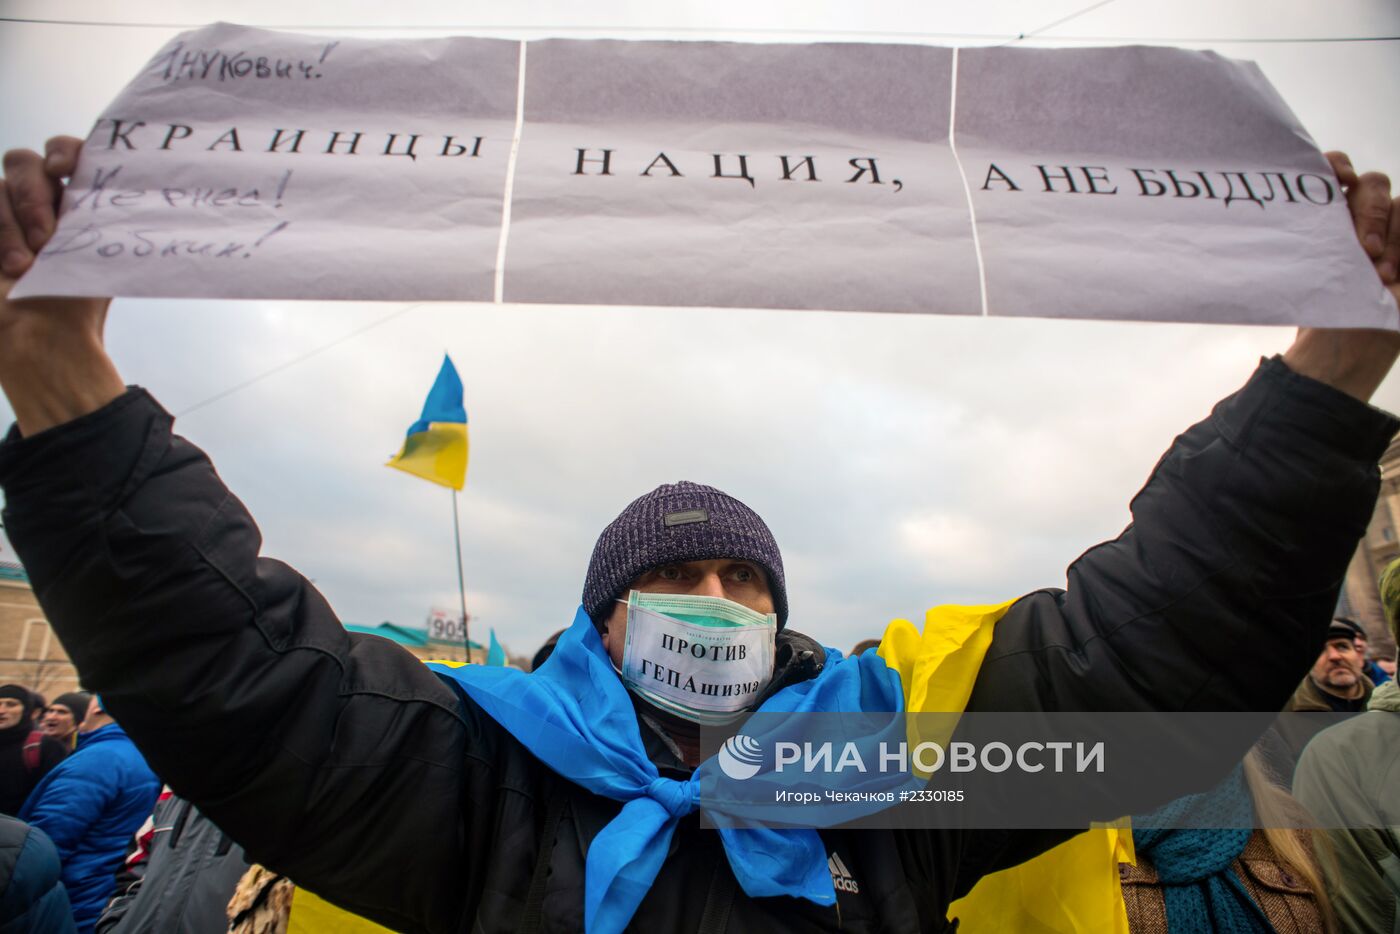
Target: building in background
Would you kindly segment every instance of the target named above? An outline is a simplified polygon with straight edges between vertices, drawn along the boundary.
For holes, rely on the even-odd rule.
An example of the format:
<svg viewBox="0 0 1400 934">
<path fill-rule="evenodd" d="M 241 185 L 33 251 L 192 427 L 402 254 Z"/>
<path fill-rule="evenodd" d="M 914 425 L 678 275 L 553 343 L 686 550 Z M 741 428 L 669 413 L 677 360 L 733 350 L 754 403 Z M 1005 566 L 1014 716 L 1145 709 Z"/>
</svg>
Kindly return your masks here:
<svg viewBox="0 0 1400 934">
<path fill-rule="evenodd" d="M 59 694 L 79 689 L 78 676 L 65 651 L 53 633 L 34 595 L 26 571 L 17 563 L 0 561 L 0 683 L 16 683 L 39 692 L 50 700 Z"/>
<path fill-rule="evenodd" d="M 1356 619 L 1365 628 L 1374 654 L 1394 657 L 1396 648 L 1385 621 L 1378 593 L 1378 581 L 1381 573 L 1388 564 L 1400 556 L 1400 435 L 1390 443 L 1381 461 L 1381 489 L 1372 520 L 1349 565 L 1338 613 Z"/>
<path fill-rule="evenodd" d="M 60 694 L 80 689 L 78 676 L 63 647 L 54 635 L 34 595 L 24 568 L 17 563 L 0 561 L 0 683 L 16 683 L 40 692 L 50 699 Z M 384 622 L 373 626 L 344 623 L 348 631 L 383 637 L 402 645 L 417 658 L 466 661 L 466 648 L 461 640 L 431 637 L 429 631 Z M 472 662 L 485 663 L 487 647 L 472 640 Z"/>
<path fill-rule="evenodd" d="M 435 660 L 466 661 L 466 649 L 463 641 L 431 638 L 428 630 L 411 628 L 387 622 L 372 626 L 348 623 L 343 623 L 345 629 L 351 632 L 382 637 L 403 646 L 420 660 Z M 472 663 L 484 663 L 487 648 L 473 640 L 471 644 Z"/>
</svg>

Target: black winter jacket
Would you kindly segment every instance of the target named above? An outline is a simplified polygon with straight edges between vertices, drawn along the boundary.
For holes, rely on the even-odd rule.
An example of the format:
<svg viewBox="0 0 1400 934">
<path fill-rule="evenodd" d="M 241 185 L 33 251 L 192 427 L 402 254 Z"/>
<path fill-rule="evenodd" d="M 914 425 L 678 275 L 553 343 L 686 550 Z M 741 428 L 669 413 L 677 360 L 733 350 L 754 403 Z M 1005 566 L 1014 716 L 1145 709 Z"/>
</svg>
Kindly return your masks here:
<svg viewBox="0 0 1400 934">
<path fill-rule="evenodd" d="M 18 815 L 29 795 L 44 777 L 69 754 L 64 744 L 46 735 L 41 734 L 37 761 L 32 769 L 26 764 L 24 749 L 32 734 L 38 731 L 30 725 L 28 715 L 23 722 L 0 732 L 0 814 L 13 816 Z"/>
<path fill-rule="evenodd" d="M 135 389 L 99 411 L 28 439 L 13 433 L 0 447 L 6 529 L 85 684 L 98 691 L 162 777 L 241 843 L 252 858 L 360 914 L 402 931 L 575 931 L 581 928 L 584 857 L 590 841 L 620 807 L 558 779 L 480 711 L 388 640 L 347 634 L 321 595 L 288 565 L 259 556 L 258 528 L 197 448 L 171 433 L 171 417 Z M 1351 553 L 1368 522 L 1378 486 L 1377 462 L 1398 422 L 1322 384 L 1297 376 L 1276 359 L 1175 442 L 1133 504 L 1134 522 L 1118 538 L 1088 551 L 1068 569 L 1068 590 L 1041 590 L 1018 601 L 1000 622 L 971 696 L 969 710 L 1280 710 L 1317 654 Z M 854 879 L 831 910 L 789 898 L 751 900 L 737 889 L 716 836 L 692 817 L 681 822 L 671 853 L 631 925 L 635 931 L 907 931 L 944 929 L 947 904 L 985 873 L 1035 855 L 1064 834 L 1008 831 L 823 831 L 822 837 Z M 1236 676 L 1243 650 L 1252 653 L 1251 679 Z M 801 678 L 801 662 L 789 657 L 785 673 Z"/>
</svg>

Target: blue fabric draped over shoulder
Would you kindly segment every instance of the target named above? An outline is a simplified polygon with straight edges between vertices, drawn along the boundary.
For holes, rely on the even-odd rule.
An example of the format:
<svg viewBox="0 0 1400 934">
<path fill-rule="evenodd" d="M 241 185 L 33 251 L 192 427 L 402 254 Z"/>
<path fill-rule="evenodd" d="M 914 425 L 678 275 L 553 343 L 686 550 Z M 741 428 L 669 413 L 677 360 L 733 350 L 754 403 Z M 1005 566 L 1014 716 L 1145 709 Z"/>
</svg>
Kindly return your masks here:
<svg viewBox="0 0 1400 934">
<path fill-rule="evenodd" d="M 531 674 L 509 668 L 429 662 L 429 667 L 462 692 L 554 772 L 589 791 L 624 803 L 621 812 L 595 838 L 586 860 L 585 923 L 589 934 L 608 934 L 623 931 L 659 873 L 678 821 L 701 806 L 701 782 L 713 780 L 719 771 L 713 758 L 703 763 L 687 781 L 663 778 L 647 756 L 635 710 L 591 620 L 581 607 L 546 663 Z M 815 830 L 753 826 L 726 814 L 706 797 L 706 810 L 719 827 L 727 858 L 740 886 L 750 897 L 794 896 L 825 906 L 836 902 L 823 843 Z M 852 712 L 902 713 L 904 700 L 899 675 L 872 651 L 850 659 L 828 648 L 826 663 L 818 676 L 778 691 L 758 709 L 761 714 Z M 903 736 L 903 727 L 891 721 L 889 727 Z"/>
</svg>

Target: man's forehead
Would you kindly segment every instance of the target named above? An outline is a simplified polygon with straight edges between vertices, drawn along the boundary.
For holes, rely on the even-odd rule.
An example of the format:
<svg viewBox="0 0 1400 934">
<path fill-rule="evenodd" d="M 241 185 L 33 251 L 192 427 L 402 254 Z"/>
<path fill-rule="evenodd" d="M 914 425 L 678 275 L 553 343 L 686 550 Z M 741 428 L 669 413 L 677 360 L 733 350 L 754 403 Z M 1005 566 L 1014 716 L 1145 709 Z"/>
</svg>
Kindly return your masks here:
<svg viewBox="0 0 1400 934">
<path fill-rule="evenodd" d="M 1344 648 L 1350 650 L 1355 650 L 1355 642 L 1351 637 L 1339 636 L 1335 636 L 1328 639 L 1326 643 L 1326 647 L 1331 647 Z"/>
</svg>

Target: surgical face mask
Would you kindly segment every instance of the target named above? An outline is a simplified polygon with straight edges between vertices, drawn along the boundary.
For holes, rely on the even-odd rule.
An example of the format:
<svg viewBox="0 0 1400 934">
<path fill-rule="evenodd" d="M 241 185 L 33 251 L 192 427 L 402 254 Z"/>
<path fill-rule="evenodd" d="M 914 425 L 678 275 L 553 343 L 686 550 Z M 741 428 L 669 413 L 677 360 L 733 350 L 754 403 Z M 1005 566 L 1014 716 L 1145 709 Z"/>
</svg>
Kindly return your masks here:
<svg viewBox="0 0 1400 934">
<path fill-rule="evenodd" d="M 777 621 L 775 613 L 763 614 L 727 599 L 707 596 L 643 593 L 633 590 L 624 604 L 628 607 L 627 631 L 620 674 L 625 685 L 657 708 L 701 725 L 726 724 L 751 705 L 772 679 Z"/>
</svg>

